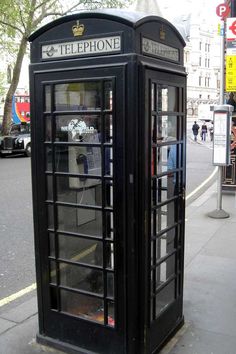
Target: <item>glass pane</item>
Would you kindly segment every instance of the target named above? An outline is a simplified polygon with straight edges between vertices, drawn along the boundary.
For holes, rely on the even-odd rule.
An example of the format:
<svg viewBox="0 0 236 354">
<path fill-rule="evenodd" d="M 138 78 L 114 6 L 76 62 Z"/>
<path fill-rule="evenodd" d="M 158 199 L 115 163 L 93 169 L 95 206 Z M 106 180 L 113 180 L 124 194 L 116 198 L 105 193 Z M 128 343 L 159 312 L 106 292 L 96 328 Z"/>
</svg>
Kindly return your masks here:
<svg viewBox="0 0 236 354">
<path fill-rule="evenodd" d="M 160 174 L 164 172 L 173 170 L 177 168 L 178 168 L 177 159 L 177 154 L 178 148 L 177 150 L 177 145 L 171 145 L 167 146 L 157 147 L 156 158 L 157 170 L 157 174 Z M 155 150 L 153 147 L 151 152 L 155 154 Z M 153 160 L 155 156 L 156 155 L 154 155 Z"/>
<path fill-rule="evenodd" d="M 107 322 L 109 326 L 114 327 L 115 325 L 115 318 L 114 303 L 112 302 L 108 302 L 108 320 Z"/>
<path fill-rule="evenodd" d="M 80 110 L 101 110 L 101 82 L 78 82 L 76 83 L 70 83 L 55 85 L 55 108 L 57 111 Z"/>
<path fill-rule="evenodd" d="M 56 282 L 56 262 L 54 261 L 50 261 L 49 264 L 49 275 L 50 283 L 55 284 L 56 284 L 57 280 Z"/>
<path fill-rule="evenodd" d="M 46 85 L 45 88 L 45 106 L 44 110 L 48 112 L 52 111 L 51 110 L 51 89 L 50 85 Z"/>
<path fill-rule="evenodd" d="M 57 176 L 57 200 L 64 202 L 80 204 L 94 206 L 102 206 L 102 184 L 101 180 L 97 179 L 84 178 L 63 176 Z"/>
<path fill-rule="evenodd" d="M 158 85 L 158 110 L 161 111 L 167 111 L 174 112 L 178 111 L 178 88 L 173 86 L 162 85 Z"/>
<path fill-rule="evenodd" d="M 46 176 L 47 182 L 47 200 L 51 200 L 52 202 L 53 198 L 53 177 L 52 175 L 48 175 Z"/>
<path fill-rule="evenodd" d="M 63 258 L 74 262 L 78 262 L 86 264 L 89 264 L 102 267 L 103 263 L 103 246 L 102 242 L 75 237 L 71 237 L 67 235 L 58 235 L 58 244 L 59 258 Z"/>
<path fill-rule="evenodd" d="M 54 210 L 53 205 L 47 205 L 47 211 L 48 227 L 50 229 L 54 229 Z"/>
<path fill-rule="evenodd" d="M 157 102 L 156 97 L 156 84 L 152 83 L 151 92 L 151 110 L 154 111 L 156 110 L 156 100 Z"/>
<path fill-rule="evenodd" d="M 154 116 L 152 116 L 151 123 L 151 139 L 154 144 L 156 144 L 157 140 L 156 135 L 157 137 L 157 130 L 156 132 L 157 127 L 156 122 L 156 117 Z"/>
<path fill-rule="evenodd" d="M 58 229 L 61 231 L 65 231 L 74 232 L 80 234 L 102 237 L 102 212 L 97 210 L 85 209 L 73 207 L 61 206 L 57 206 L 58 218 Z"/>
<path fill-rule="evenodd" d="M 176 221 L 175 208 L 175 202 L 173 201 L 160 207 L 156 210 L 156 224 L 157 232 L 158 232 L 168 227 L 173 226 Z"/>
<path fill-rule="evenodd" d="M 49 232 L 49 254 L 51 257 L 55 257 L 55 234 L 51 232 Z"/>
<path fill-rule="evenodd" d="M 171 282 L 159 292 L 156 296 L 156 318 L 160 313 L 160 312 L 164 310 L 169 304 L 175 300 L 175 280 L 174 280 Z"/>
<path fill-rule="evenodd" d="M 168 88 L 166 87 L 160 87 L 159 85 L 159 90 L 158 94 L 160 98 L 158 101 L 158 106 L 159 110 L 164 111 L 168 111 Z"/>
<path fill-rule="evenodd" d="M 85 319 L 94 321 L 99 323 L 104 324 L 104 307 L 103 300 L 88 296 L 80 294 L 73 293 L 65 290 L 60 290 L 61 300 L 61 311 L 77 316 L 81 317 Z"/>
<path fill-rule="evenodd" d="M 96 143 L 96 144 L 101 142 L 101 115 L 77 115 L 66 115 L 56 116 L 56 141 L 75 142 L 81 142 L 92 143 L 90 144 Z"/>
<path fill-rule="evenodd" d="M 104 142 L 107 143 L 112 143 L 113 141 L 113 122 L 112 115 L 105 115 L 105 121 L 104 126 L 105 124 L 105 128 L 104 137 L 105 135 Z"/>
<path fill-rule="evenodd" d="M 113 184 L 112 180 L 105 180 L 105 188 L 106 198 L 105 203 L 107 207 L 113 207 Z"/>
<path fill-rule="evenodd" d="M 164 115 L 162 116 L 158 116 L 155 120 L 155 117 L 152 117 L 152 139 L 154 143 L 160 143 L 164 141 L 173 141 L 177 140 L 178 132 L 177 120 L 177 116 L 169 115 Z"/>
<path fill-rule="evenodd" d="M 169 147 L 168 146 L 165 146 L 157 148 L 156 158 L 157 158 L 156 164 L 157 166 L 157 174 L 160 174 L 167 171 L 167 165 L 168 155 L 168 151 Z M 154 150 L 153 148 L 152 150 Z"/>
<path fill-rule="evenodd" d="M 49 142 L 52 141 L 52 131 L 51 122 L 51 118 L 50 116 L 46 116 L 45 119 L 45 141 Z"/>
<path fill-rule="evenodd" d="M 45 150 L 45 168 L 47 171 L 52 172 L 52 148 L 51 146 L 47 146 Z"/>
<path fill-rule="evenodd" d="M 99 176 L 101 175 L 101 149 L 98 147 L 73 146 L 72 146 L 55 146 L 55 165 L 56 171 L 61 172 L 67 172 L 77 174 L 87 175 L 87 174 Z M 84 187 L 84 182 L 85 178 L 84 180 L 80 179 L 83 183 L 79 185 L 78 189 Z"/>
<path fill-rule="evenodd" d="M 107 212 L 106 215 L 106 237 L 112 239 L 113 239 L 114 235 L 114 230 L 113 232 L 114 226 L 113 213 L 111 212 Z"/>
<path fill-rule="evenodd" d="M 106 246 L 106 266 L 108 269 L 112 269 L 113 271 L 114 267 L 114 244 L 112 243 L 107 243 Z"/>
<path fill-rule="evenodd" d="M 153 264 L 156 264 L 157 260 L 158 262 L 160 258 L 164 257 L 171 252 L 176 249 L 175 246 L 175 237 L 176 231 L 177 230 L 173 229 L 164 234 L 160 237 L 154 242 L 155 248 L 156 246 L 155 253 L 156 259 L 154 259 Z"/>
<path fill-rule="evenodd" d="M 104 83 L 104 87 L 105 93 L 104 91 L 105 101 L 105 109 L 108 110 L 112 110 L 112 105 L 113 101 L 112 103 L 113 97 L 112 86 L 112 82 L 110 81 L 108 81 Z"/>
<path fill-rule="evenodd" d="M 174 174 L 169 174 L 157 179 L 153 179 L 152 182 L 152 206 L 156 206 L 159 203 L 165 202 L 169 199 L 173 197 L 178 194 L 178 189 L 177 180 L 178 173 L 172 173 Z"/>
<path fill-rule="evenodd" d="M 113 156 L 113 148 L 107 147 L 105 147 L 105 164 L 104 162 L 105 169 L 104 174 L 107 175 L 112 176 L 113 174 L 113 162 L 112 164 Z"/>
<path fill-rule="evenodd" d="M 60 285 L 68 287 L 85 291 L 93 292 L 102 295 L 104 290 L 103 277 L 103 272 L 101 271 L 91 269 L 87 268 L 60 262 L 59 266 L 60 272 Z"/>
<path fill-rule="evenodd" d="M 114 274 L 112 273 L 107 273 L 107 296 L 110 298 L 114 298 Z"/>
</svg>

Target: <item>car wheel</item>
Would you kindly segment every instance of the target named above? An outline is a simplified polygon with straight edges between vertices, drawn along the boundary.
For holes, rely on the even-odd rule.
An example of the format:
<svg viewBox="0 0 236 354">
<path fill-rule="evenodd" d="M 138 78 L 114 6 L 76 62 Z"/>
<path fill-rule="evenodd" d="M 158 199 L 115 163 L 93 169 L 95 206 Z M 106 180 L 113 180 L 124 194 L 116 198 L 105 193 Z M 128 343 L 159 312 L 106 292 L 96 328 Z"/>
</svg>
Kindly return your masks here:
<svg viewBox="0 0 236 354">
<path fill-rule="evenodd" d="M 32 156 L 31 155 L 31 145 L 32 144 L 28 143 L 25 149 L 25 155 L 28 157 Z"/>
</svg>

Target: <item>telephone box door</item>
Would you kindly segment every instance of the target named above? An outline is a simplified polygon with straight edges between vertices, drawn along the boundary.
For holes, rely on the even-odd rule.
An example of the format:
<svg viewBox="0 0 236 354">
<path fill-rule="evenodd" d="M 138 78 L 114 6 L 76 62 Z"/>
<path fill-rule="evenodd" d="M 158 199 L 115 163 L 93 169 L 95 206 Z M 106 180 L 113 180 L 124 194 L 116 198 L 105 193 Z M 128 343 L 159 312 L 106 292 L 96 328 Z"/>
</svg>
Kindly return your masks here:
<svg viewBox="0 0 236 354">
<path fill-rule="evenodd" d="M 124 84 L 122 66 L 111 69 L 102 68 L 102 74 L 98 69 L 58 71 L 35 74 L 35 84 L 38 89 L 34 101 L 35 118 L 32 124 L 34 149 L 32 158 L 34 191 L 37 202 L 37 210 L 35 214 L 37 233 L 36 246 L 41 255 L 37 260 L 39 292 L 40 333 L 52 338 L 58 338 L 62 341 L 99 353 L 125 353 L 124 316 L 124 252 L 122 248 L 124 237 L 124 161 L 123 120 Z"/>
<path fill-rule="evenodd" d="M 150 157 L 146 182 L 148 191 L 146 199 L 146 209 L 149 216 L 148 229 L 148 239 L 147 251 L 150 262 L 147 266 L 150 272 L 147 276 L 148 282 L 147 286 L 150 290 L 149 305 L 149 313 L 147 313 L 147 320 L 150 324 L 150 338 L 151 352 L 153 352 L 182 321 L 183 281 L 183 270 L 184 224 L 185 220 L 184 211 L 185 177 L 185 77 L 166 72 L 162 72 L 147 70 L 146 75 L 146 99 L 148 119 L 146 119 L 145 138 L 145 154 Z"/>
</svg>

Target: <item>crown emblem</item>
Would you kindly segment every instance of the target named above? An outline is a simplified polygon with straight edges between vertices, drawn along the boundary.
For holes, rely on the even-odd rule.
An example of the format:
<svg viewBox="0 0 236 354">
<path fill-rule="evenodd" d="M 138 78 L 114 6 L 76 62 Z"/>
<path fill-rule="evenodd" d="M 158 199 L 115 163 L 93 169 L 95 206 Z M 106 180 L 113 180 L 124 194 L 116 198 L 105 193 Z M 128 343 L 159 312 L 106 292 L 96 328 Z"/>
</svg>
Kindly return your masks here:
<svg viewBox="0 0 236 354">
<path fill-rule="evenodd" d="M 163 25 L 160 29 L 160 38 L 161 40 L 165 40 L 166 33 L 163 27 Z"/>
<path fill-rule="evenodd" d="M 79 21 L 77 21 L 76 26 L 75 24 L 72 28 L 72 31 L 75 37 L 76 36 L 82 36 L 84 32 L 85 28 L 85 26 L 84 25 L 79 23 Z"/>
</svg>

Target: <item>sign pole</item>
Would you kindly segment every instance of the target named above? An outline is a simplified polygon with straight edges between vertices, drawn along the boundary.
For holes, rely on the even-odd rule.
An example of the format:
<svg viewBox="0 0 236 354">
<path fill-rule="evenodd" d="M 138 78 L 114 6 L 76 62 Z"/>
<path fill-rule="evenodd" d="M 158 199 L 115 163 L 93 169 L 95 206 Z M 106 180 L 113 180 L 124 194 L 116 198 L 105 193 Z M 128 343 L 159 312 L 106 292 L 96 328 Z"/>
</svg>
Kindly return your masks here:
<svg viewBox="0 0 236 354">
<path fill-rule="evenodd" d="M 225 64 L 224 65 L 225 56 L 225 24 L 224 20 L 221 20 L 220 43 L 220 91 L 219 104 L 222 105 L 224 104 L 224 98 L 225 78 L 224 70 Z M 227 218 L 229 217 L 229 214 L 222 209 L 222 174 L 223 167 L 219 165 L 218 168 L 217 189 L 217 209 L 209 213 L 208 214 L 209 217 L 218 219 Z"/>
</svg>

